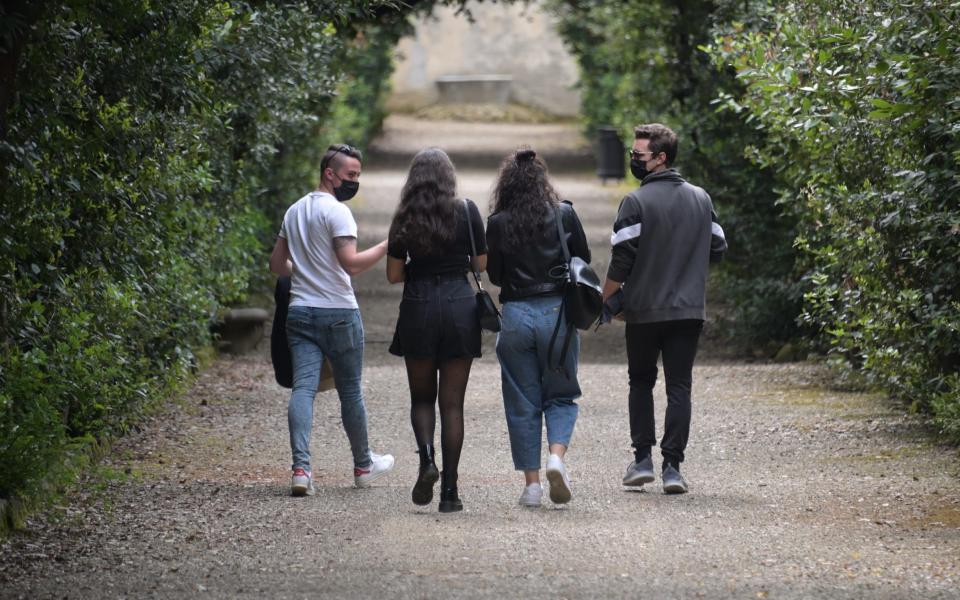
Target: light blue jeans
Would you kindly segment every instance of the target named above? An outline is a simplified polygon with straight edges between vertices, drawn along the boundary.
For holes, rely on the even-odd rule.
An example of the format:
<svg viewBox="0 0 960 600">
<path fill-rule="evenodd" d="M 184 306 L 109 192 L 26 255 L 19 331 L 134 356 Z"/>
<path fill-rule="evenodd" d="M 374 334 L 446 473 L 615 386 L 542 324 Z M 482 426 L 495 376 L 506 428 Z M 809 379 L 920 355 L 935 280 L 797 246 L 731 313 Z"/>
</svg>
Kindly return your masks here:
<svg viewBox="0 0 960 600">
<path fill-rule="evenodd" d="M 579 409 L 574 401 L 582 395 L 577 379 L 577 370 L 580 342 L 578 334 L 574 328 L 564 365 L 570 378 L 555 369 L 568 330 L 563 325 L 554 345 L 553 357 L 548 357 L 547 350 L 556 324 L 561 302 L 561 296 L 543 296 L 502 303 L 502 330 L 497 336 L 496 351 L 501 366 L 503 399 L 514 465 L 517 470 L 540 470 L 541 464 L 542 427 L 546 421 L 548 443 L 569 446 Z"/>
<path fill-rule="evenodd" d="M 293 306 L 288 309 L 287 330 L 293 366 L 293 386 L 288 408 L 288 420 L 294 470 L 299 467 L 310 470 L 310 438 L 312 429 L 313 403 L 319 386 L 321 366 L 325 355 L 330 361 L 340 402 L 342 422 L 351 446 L 355 467 L 365 468 L 371 464 L 367 433 L 367 417 L 361 387 L 361 376 L 364 347 L 364 333 L 359 309 L 333 309 Z"/>
</svg>

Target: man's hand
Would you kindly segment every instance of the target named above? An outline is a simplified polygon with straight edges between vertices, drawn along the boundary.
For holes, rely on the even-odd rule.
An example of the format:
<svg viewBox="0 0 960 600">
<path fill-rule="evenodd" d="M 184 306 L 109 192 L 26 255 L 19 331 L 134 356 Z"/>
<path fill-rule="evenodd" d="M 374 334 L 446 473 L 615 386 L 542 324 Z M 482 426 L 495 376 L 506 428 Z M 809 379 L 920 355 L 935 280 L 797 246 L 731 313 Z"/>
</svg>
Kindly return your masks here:
<svg viewBox="0 0 960 600">
<path fill-rule="evenodd" d="M 603 287 L 602 294 L 604 301 L 605 301 L 612 295 L 620 289 L 622 285 L 622 282 L 618 282 L 607 278 L 604 283 Z"/>
<path fill-rule="evenodd" d="M 612 320 L 624 321 L 622 301 L 622 283 L 614 281 L 608 278 L 605 281 L 602 292 L 604 301 L 603 310 L 603 322 L 608 322 Z M 619 297 L 616 295 L 620 293 Z"/>
</svg>

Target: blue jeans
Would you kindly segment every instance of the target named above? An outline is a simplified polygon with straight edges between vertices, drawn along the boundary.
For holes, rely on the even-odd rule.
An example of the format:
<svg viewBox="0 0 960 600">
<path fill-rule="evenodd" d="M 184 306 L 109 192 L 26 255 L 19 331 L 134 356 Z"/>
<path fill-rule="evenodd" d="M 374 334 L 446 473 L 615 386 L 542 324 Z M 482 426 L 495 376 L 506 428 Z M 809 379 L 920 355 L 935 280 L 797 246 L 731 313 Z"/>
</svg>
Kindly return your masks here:
<svg viewBox="0 0 960 600">
<path fill-rule="evenodd" d="M 543 296 L 506 302 L 502 306 L 502 330 L 497 336 L 496 351 L 501 366 L 503 399 L 514 465 L 517 470 L 540 470 L 541 464 L 542 424 L 545 419 L 548 443 L 568 446 L 578 414 L 578 405 L 574 401 L 582 395 L 577 379 L 577 370 L 580 342 L 578 333 L 574 330 L 564 365 L 570 378 L 550 366 L 558 361 L 567 330 L 566 325 L 562 327 L 554 346 L 553 357 L 548 357 L 547 350 L 556 324 L 561 302 L 561 296 Z"/>
<path fill-rule="evenodd" d="M 330 361 L 340 402 L 342 422 L 350 443 L 355 467 L 367 468 L 371 463 L 367 434 L 367 417 L 361 389 L 361 375 L 364 347 L 364 334 L 359 309 L 333 309 L 293 306 L 288 309 L 287 330 L 293 366 L 293 386 L 288 408 L 288 420 L 294 469 L 300 467 L 310 471 L 310 437 L 312 429 L 313 403 L 319 386 L 321 366 L 324 356 Z"/>
</svg>

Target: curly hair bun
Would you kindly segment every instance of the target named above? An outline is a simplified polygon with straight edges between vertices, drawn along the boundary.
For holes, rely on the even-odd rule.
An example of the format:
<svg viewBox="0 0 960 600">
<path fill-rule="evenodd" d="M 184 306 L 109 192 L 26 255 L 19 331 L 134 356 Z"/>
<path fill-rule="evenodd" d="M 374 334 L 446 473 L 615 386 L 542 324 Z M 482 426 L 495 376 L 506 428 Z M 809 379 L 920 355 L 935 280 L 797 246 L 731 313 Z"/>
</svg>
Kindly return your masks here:
<svg viewBox="0 0 960 600">
<path fill-rule="evenodd" d="M 521 162 L 532 161 L 536 156 L 536 152 L 531 149 L 523 149 L 516 152 L 516 161 Z"/>
</svg>

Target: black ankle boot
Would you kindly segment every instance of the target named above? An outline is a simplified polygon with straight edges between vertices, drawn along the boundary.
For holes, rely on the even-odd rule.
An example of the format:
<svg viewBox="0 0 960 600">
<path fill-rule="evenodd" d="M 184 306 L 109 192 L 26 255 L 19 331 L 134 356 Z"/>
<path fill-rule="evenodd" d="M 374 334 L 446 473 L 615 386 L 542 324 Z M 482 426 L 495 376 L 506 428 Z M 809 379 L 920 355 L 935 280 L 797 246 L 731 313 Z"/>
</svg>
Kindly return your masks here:
<svg viewBox="0 0 960 600">
<path fill-rule="evenodd" d="M 439 480 L 439 471 L 435 464 L 434 449 L 432 445 L 419 446 L 420 464 L 418 478 L 413 489 L 411 494 L 413 503 L 420 505 L 427 505 L 432 501 L 433 495 L 433 485 Z"/>
<path fill-rule="evenodd" d="M 456 476 L 449 478 L 445 474 L 441 489 L 439 507 L 439 512 L 446 513 L 460 511 L 464 508 L 458 494 L 457 483 Z"/>
</svg>

